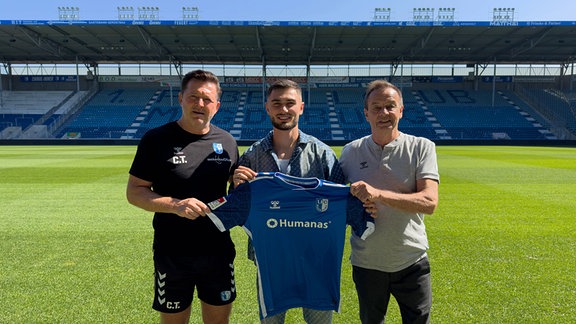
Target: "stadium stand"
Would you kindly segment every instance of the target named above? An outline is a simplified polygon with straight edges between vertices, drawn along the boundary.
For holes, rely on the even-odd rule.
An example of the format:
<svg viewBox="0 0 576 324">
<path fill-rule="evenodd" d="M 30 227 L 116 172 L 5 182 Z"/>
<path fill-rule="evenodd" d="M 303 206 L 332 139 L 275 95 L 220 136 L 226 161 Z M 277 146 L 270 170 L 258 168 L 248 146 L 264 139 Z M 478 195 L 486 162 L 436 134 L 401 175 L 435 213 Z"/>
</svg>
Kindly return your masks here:
<svg viewBox="0 0 576 324">
<path fill-rule="evenodd" d="M 73 93 L 71 91 L 3 91 L 2 105 L 0 108 L 0 113 L 5 114 L 40 114 L 42 115 L 52 108 L 58 105 Z"/>
<path fill-rule="evenodd" d="M 518 92 L 530 103 L 534 110 L 543 115 L 551 123 L 553 128 L 558 129 L 567 129 L 571 134 L 576 134 L 576 92 L 564 92 L 549 88 L 543 89 L 533 89 L 522 89 Z"/>
<path fill-rule="evenodd" d="M 0 127 L 4 128 L 9 127 L 19 127 L 23 130 L 36 122 L 51 109 L 57 106 L 73 93 L 70 91 L 3 91 L 2 105 L 0 108 Z"/>
<path fill-rule="evenodd" d="M 334 134 L 333 130 L 337 130 L 339 126 L 335 118 L 334 107 L 330 100 L 332 93 L 324 90 L 316 89 L 312 89 L 309 91 L 303 91 L 303 96 L 305 103 L 304 113 L 300 118 L 299 124 L 302 131 L 321 139 L 336 139 L 338 134 Z"/>
<path fill-rule="evenodd" d="M 555 140 L 560 127 L 576 133 L 575 103 L 576 95 L 545 89 L 527 91 L 497 90 L 494 97 L 491 90 L 447 89 L 435 89 L 431 87 L 403 88 L 405 110 L 400 125 L 401 131 L 435 140 Z M 79 110 L 72 108 L 87 95 L 85 91 L 4 91 L 3 104 L 0 110 L 0 135 L 3 139 L 26 138 L 66 138 L 77 137 L 85 139 L 139 139 L 148 130 L 180 117 L 180 107 L 178 103 L 178 90 L 154 87 L 124 88 L 104 88 L 95 93 Z M 304 91 L 305 113 L 300 119 L 301 130 L 324 141 L 348 141 L 371 133 L 363 112 L 364 89 L 360 88 L 314 88 Z M 213 120 L 214 124 L 229 131 L 237 140 L 252 141 L 264 137 L 271 129 L 263 103 L 264 92 L 260 86 L 241 88 L 225 88 L 221 98 L 221 107 Z M 55 130 L 51 126 L 59 120 L 68 120 Z"/>
<path fill-rule="evenodd" d="M 83 138 L 121 138 L 131 126 L 140 112 L 145 109 L 150 101 L 155 100 L 154 95 L 157 91 L 153 89 L 106 89 L 99 92 L 92 98 L 76 116 L 73 120 L 64 127 L 56 137 L 63 137 L 67 133 L 81 133 Z"/>
<path fill-rule="evenodd" d="M 432 128 L 444 139 L 505 139 L 526 140 L 547 139 L 548 129 L 538 122 L 528 113 L 502 92 L 498 92 L 494 98 L 491 92 L 486 90 L 473 91 L 463 90 L 420 90 L 412 92 L 421 108 L 429 111 L 428 120 L 432 122 Z"/>
<path fill-rule="evenodd" d="M 72 108 L 84 94 L 84 91 L 3 91 L 0 109 L 0 138 L 8 139 L 13 138 L 42 138 L 51 137 L 48 126 L 55 122 L 59 115 L 68 113 Z"/>
<path fill-rule="evenodd" d="M 122 21 L 127 27 L 121 31 L 108 25 L 118 23 L 105 20 L 59 22 L 56 29 L 52 21 L 2 20 L 0 24 L 2 45 L 2 70 L 0 74 L 0 139 L 65 138 L 138 140 L 147 130 L 179 117 L 177 89 L 171 89 L 188 69 L 205 68 L 217 73 L 224 85 L 220 111 L 212 122 L 229 131 L 238 141 L 252 141 L 265 135 L 271 129 L 263 107 L 265 83 L 273 79 L 290 76 L 303 85 L 306 111 L 301 120 L 301 129 L 325 141 L 348 141 L 371 133 L 362 111 L 363 91 L 367 83 L 375 79 L 389 79 L 403 89 L 406 110 L 400 124 L 401 131 L 439 141 L 498 140 L 525 141 L 576 141 L 575 59 L 573 47 L 574 21 L 549 22 L 515 21 L 510 25 L 497 21 L 433 21 L 388 22 L 360 21 L 335 23 L 330 21 L 172 21 Z M 41 101 L 30 96 L 18 101 L 16 92 L 40 93 Z M 48 56 L 44 46 L 37 46 L 41 44 L 64 44 Z M 188 35 L 186 42 L 195 44 L 194 49 L 183 46 L 183 40 L 174 35 Z M 63 92 L 62 97 L 51 102 L 49 92 Z M 34 30 L 40 39 L 31 43 L 29 30 Z M 393 45 L 385 46 L 382 39 L 390 40 Z M 416 49 L 413 40 L 422 40 Z M 61 38 L 65 34 L 75 41 Z"/>
</svg>

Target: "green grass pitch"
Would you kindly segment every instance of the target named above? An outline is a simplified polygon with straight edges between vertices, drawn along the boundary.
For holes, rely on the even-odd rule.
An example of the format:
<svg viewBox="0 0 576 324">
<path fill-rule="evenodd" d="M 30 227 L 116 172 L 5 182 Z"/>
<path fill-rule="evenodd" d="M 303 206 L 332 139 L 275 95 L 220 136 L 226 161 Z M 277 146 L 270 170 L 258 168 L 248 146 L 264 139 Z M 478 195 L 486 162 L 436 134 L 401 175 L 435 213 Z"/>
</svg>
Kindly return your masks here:
<svg viewBox="0 0 576 324">
<path fill-rule="evenodd" d="M 135 151 L 135 146 L 0 146 L 0 323 L 158 323 L 158 315 L 151 308 L 153 275 L 151 258 L 152 214 L 129 205 L 124 196 L 129 167 Z M 441 177 L 439 206 L 435 214 L 426 219 L 431 248 L 429 252 L 432 266 L 434 302 L 432 319 L 433 323 L 567 323 L 576 319 L 576 262 L 576 148 L 489 146 L 439 146 L 437 150 Z M 231 231 L 237 248 L 236 273 L 239 294 L 233 308 L 232 323 L 257 323 L 258 311 L 255 293 L 255 268 L 245 257 L 246 235 L 239 227 Z M 334 315 L 334 323 L 357 323 L 357 305 L 348 259 L 349 247 L 346 243 L 342 280 L 342 312 Z M 391 302 L 388 323 L 400 323 L 396 304 Z M 290 310 L 286 323 L 301 323 L 301 314 Z M 200 323 L 198 303 L 194 302 L 192 323 Z"/>
</svg>

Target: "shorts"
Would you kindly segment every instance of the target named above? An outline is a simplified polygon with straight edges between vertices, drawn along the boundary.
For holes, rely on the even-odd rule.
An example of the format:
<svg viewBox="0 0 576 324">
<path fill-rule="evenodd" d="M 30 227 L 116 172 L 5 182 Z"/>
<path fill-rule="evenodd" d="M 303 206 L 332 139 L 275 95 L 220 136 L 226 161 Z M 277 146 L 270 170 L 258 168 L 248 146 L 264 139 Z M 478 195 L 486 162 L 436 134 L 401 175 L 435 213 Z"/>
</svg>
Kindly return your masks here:
<svg viewBox="0 0 576 324">
<path fill-rule="evenodd" d="M 154 254 L 154 279 L 155 294 L 152 308 L 162 313 L 177 313 L 185 310 L 192 304 L 195 288 L 199 299 L 208 304 L 218 306 L 232 303 L 236 297 L 236 291 L 234 275 L 234 256 L 229 257 L 215 256 L 169 256 Z"/>
</svg>

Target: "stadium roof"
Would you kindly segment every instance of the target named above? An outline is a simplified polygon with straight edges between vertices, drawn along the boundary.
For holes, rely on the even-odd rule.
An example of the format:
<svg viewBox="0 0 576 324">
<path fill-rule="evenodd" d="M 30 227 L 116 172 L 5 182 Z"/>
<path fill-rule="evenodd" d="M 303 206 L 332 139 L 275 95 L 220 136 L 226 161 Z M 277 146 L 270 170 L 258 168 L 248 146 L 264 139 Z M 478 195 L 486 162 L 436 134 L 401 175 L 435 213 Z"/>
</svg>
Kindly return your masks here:
<svg viewBox="0 0 576 324">
<path fill-rule="evenodd" d="M 546 22 L 316 22 L 287 21 L 279 22 L 253 21 L 124 21 L 120 20 L 90 21 L 14 21 L 0 20 L 0 62 L 7 64 L 32 63 L 78 63 L 89 64 L 118 63 L 234 64 L 245 65 L 309 65 L 431 63 L 461 63 L 465 64 L 502 63 L 533 63 L 564 64 L 574 62 L 576 55 L 576 21 Z"/>
</svg>

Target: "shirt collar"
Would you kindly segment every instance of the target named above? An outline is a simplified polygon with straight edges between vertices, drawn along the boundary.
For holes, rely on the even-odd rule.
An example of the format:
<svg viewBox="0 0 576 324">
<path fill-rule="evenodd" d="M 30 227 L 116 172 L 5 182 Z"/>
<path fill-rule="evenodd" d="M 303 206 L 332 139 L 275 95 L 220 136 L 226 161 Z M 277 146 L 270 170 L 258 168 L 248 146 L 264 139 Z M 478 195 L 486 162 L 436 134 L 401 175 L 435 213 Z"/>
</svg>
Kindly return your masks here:
<svg viewBox="0 0 576 324">
<path fill-rule="evenodd" d="M 403 142 L 404 138 L 404 134 L 401 132 L 399 132 L 399 136 L 397 137 L 389 143 L 387 144 L 382 148 L 376 143 L 375 142 L 371 135 L 369 141 L 369 145 L 373 148 L 383 149 L 386 148 L 393 148 L 399 145 Z"/>
<path fill-rule="evenodd" d="M 272 130 L 263 138 L 262 142 L 262 146 L 264 150 L 268 151 L 272 151 L 273 149 L 273 132 Z M 297 142 L 297 147 L 299 147 L 306 144 L 311 141 L 311 136 L 305 133 L 298 129 L 299 133 L 299 134 Z"/>
</svg>

